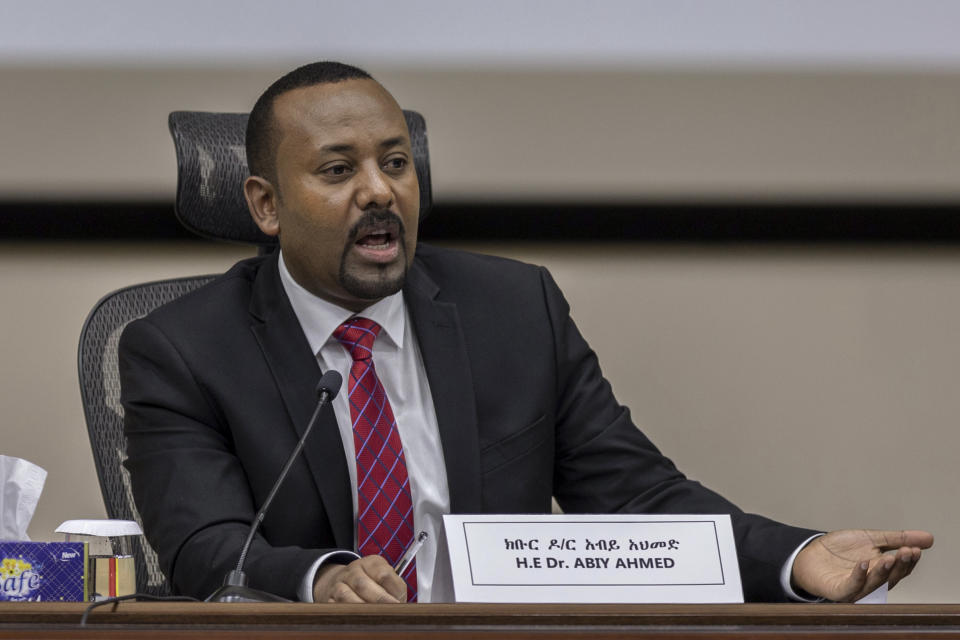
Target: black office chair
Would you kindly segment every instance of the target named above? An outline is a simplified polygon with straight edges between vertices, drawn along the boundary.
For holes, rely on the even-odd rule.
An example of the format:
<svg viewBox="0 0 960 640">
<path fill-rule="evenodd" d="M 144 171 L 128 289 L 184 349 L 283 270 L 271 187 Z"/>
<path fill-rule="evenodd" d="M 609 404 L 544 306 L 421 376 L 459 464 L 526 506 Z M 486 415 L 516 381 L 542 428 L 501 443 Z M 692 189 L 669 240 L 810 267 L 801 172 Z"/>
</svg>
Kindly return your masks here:
<svg viewBox="0 0 960 640">
<path fill-rule="evenodd" d="M 203 275 L 134 285 L 112 292 L 98 302 L 88 316 L 81 331 L 78 358 L 79 377 L 83 407 L 95 463 L 108 518 L 140 521 L 132 496 L 128 474 L 122 464 L 126 456 L 117 359 L 117 346 L 120 334 L 127 323 L 207 283 L 217 276 Z M 177 153 L 178 181 L 175 211 L 178 219 L 188 229 L 207 238 L 257 245 L 261 251 L 271 251 L 277 239 L 262 234 L 250 218 L 240 186 L 248 174 L 244 142 L 247 113 L 172 112 L 168 118 Z M 410 132 L 416 170 L 420 187 L 420 220 L 426 218 L 432 204 L 428 149 L 424 119 L 416 112 L 404 111 Z M 144 539 L 134 543 L 137 592 L 167 596 L 172 590 L 160 569 L 156 555 Z"/>
<path fill-rule="evenodd" d="M 201 276 L 155 282 L 131 286 L 112 292 L 100 300 L 90 313 L 81 331 L 78 360 L 81 395 L 97 473 L 108 516 L 114 519 L 141 521 L 133 503 L 128 474 L 121 464 L 126 457 L 123 430 L 123 409 L 120 403 L 120 385 L 117 364 L 117 346 L 120 334 L 128 322 L 145 315 L 158 306 L 174 299 L 210 281 L 215 276 Z M 133 544 L 138 592 L 156 595 L 168 595 L 170 591 L 158 564 L 156 555 L 143 538 L 138 537 Z"/>
</svg>

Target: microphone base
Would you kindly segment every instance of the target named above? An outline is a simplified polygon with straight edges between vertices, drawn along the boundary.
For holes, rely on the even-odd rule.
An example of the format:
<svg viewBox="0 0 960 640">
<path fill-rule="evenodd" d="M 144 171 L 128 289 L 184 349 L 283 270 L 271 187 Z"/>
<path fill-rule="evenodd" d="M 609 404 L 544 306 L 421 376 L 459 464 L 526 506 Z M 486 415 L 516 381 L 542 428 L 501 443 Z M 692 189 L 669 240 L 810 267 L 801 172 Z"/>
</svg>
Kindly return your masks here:
<svg viewBox="0 0 960 640">
<path fill-rule="evenodd" d="M 205 602 L 245 602 L 249 603 L 272 602 L 291 602 L 291 601 L 276 595 L 248 587 L 248 580 L 246 574 L 239 568 L 229 572 L 225 578 L 224 584 L 207 598 Z"/>
<path fill-rule="evenodd" d="M 272 602 L 293 602 L 289 600 L 263 591 L 243 586 L 231 585 L 224 585 L 211 594 L 205 601 L 208 602 L 244 602 L 249 603 Z"/>
</svg>

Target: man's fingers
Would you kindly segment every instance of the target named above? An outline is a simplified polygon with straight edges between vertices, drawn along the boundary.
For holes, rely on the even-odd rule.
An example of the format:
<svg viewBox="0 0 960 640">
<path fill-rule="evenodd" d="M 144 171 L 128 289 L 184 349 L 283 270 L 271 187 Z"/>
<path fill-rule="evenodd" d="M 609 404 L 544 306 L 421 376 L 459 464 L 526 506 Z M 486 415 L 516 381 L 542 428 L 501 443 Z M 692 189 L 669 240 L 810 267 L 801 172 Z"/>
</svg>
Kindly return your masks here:
<svg viewBox="0 0 960 640">
<path fill-rule="evenodd" d="M 861 562 L 856 564 L 846 580 L 847 584 L 842 589 L 842 593 L 852 595 L 846 596 L 841 596 L 837 599 L 841 601 L 846 600 L 852 601 L 858 598 L 853 594 L 857 594 L 864 590 L 868 576 L 868 562 Z M 839 596 L 829 596 L 836 599 Z"/>
<path fill-rule="evenodd" d="M 391 571 L 389 578 L 389 582 L 381 583 L 381 584 L 391 595 L 394 600 L 398 602 L 407 602 L 407 583 L 395 573 Z"/>
<path fill-rule="evenodd" d="M 357 594 L 351 586 L 343 582 L 338 582 L 333 588 L 330 600 L 332 602 L 343 603 L 363 603 L 367 601 Z"/>
<path fill-rule="evenodd" d="M 876 546 L 883 550 L 894 550 L 903 547 L 915 547 L 921 549 L 926 549 L 932 547 L 934 540 L 933 535 L 927 531 L 917 530 L 885 531 L 870 531 L 871 536 L 876 542 Z"/>
<path fill-rule="evenodd" d="M 356 560 L 345 566 L 337 566 L 324 569 L 315 588 L 314 598 L 318 601 L 353 603 L 394 603 L 406 601 L 406 584 L 392 569 L 388 563 L 380 556 L 367 556 Z"/>
<path fill-rule="evenodd" d="M 360 597 L 362 602 L 375 603 L 396 603 L 400 601 L 379 584 L 369 577 L 364 577 L 359 579 L 351 586 L 354 592 Z"/>
<path fill-rule="evenodd" d="M 391 566 L 381 556 L 368 556 L 369 561 L 365 562 L 363 566 L 366 573 L 372 581 L 376 583 L 390 598 L 386 600 L 380 599 L 376 601 L 389 602 L 406 602 L 407 598 L 407 587 L 402 578 L 396 574 Z"/>
<path fill-rule="evenodd" d="M 354 589 L 366 602 L 383 603 L 406 602 L 406 585 L 396 574 L 389 565 L 378 556 L 370 556 L 370 558 L 377 558 L 380 562 L 371 560 L 362 564 L 363 574 L 356 577 L 356 582 L 352 585 Z"/>
<path fill-rule="evenodd" d="M 910 574 L 915 566 L 921 555 L 920 549 L 916 548 L 901 548 L 896 555 L 896 564 L 888 580 L 889 588 L 893 588 L 901 580 Z"/>
<path fill-rule="evenodd" d="M 891 555 L 885 555 L 870 563 L 864 583 L 851 599 L 851 601 L 858 600 L 868 595 L 887 582 L 893 570 L 896 566 L 896 557 Z M 858 565 L 858 570 L 862 570 L 863 565 L 868 563 L 863 562 Z"/>
</svg>

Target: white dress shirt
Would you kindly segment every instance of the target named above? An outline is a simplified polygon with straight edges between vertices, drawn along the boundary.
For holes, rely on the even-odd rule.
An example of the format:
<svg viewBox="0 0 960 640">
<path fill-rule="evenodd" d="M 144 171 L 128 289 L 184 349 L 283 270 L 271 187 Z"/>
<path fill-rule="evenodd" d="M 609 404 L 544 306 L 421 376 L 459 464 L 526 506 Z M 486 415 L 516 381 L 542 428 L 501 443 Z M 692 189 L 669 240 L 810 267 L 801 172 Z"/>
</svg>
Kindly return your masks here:
<svg viewBox="0 0 960 640">
<path fill-rule="evenodd" d="M 322 371 L 333 369 L 343 375 L 344 385 L 333 403 L 350 477 L 354 522 L 354 551 L 357 544 L 356 533 L 357 495 L 355 446 L 347 390 L 352 358 L 333 334 L 337 327 L 355 314 L 377 322 L 383 328 L 373 345 L 373 364 L 391 405 L 403 448 L 411 489 L 415 532 L 426 531 L 429 536 L 416 556 L 419 602 L 453 601 L 452 583 L 441 517 L 450 510 L 449 492 L 435 409 L 417 341 L 414 335 L 402 292 L 385 298 L 356 314 L 313 295 L 295 281 L 287 270 L 281 253 L 279 264 L 280 279 L 298 320 Z M 316 570 L 330 556 L 323 556 L 305 575 L 299 594 L 301 600 L 312 601 L 312 588 Z"/>
<path fill-rule="evenodd" d="M 315 296 L 296 282 L 287 270 L 281 253 L 278 263 L 281 282 L 311 348 L 316 355 L 321 371 L 337 370 L 347 382 L 353 360 L 333 334 L 336 328 L 353 315 L 369 318 L 383 327 L 373 346 L 374 366 L 391 404 L 402 444 L 411 486 L 415 532 L 426 531 L 429 537 L 417 555 L 418 602 L 453 602 L 454 594 L 441 516 L 450 510 L 449 492 L 435 409 L 420 351 L 401 291 L 377 302 L 357 314 Z M 356 534 L 357 497 L 355 448 L 346 384 L 333 402 L 349 472 L 353 506 L 354 549 L 357 545 Z M 314 577 L 320 566 L 335 554 L 328 554 L 318 559 L 305 575 L 298 594 L 301 601 L 312 602 Z M 795 600 L 810 601 L 794 592 L 790 584 L 793 562 L 800 551 L 812 538 L 799 546 L 785 563 L 781 572 L 781 585 L 788 597 Z"/>
</svg>

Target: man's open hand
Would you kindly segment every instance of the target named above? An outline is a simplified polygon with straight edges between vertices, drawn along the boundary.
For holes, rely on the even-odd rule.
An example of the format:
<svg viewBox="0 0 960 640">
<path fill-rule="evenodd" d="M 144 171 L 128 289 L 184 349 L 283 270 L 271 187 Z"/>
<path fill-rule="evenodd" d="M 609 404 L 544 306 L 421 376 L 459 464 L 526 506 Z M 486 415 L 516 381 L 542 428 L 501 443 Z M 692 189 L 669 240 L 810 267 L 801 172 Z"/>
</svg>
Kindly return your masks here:
<svg viewBox="0 0 960 640">
<path fill-rule="evenodd" d="M 930 548 L 934 542 L 932 534 L 922 531 L 838 530 L 815 539 L 798 554 L 793 565 L 792 580 L 794 585 L 813 595 L 840 602 L 852 602 L 864 597 L 886 582 L 892 588 L 911 572 L 920 558 L 922 549 Z"/>
<path fill-rule="evenodd" d="M 394 572 L 392 568 L 381 556 L 371 555 L 355 560 L 347 565 L 329 564 L 320 568 L 314 582 L 313 593 L 315 602 L 367 603 L 406 603 L 407 589 L 406 583 Z"/>
</svg>

